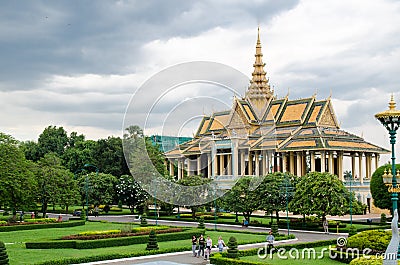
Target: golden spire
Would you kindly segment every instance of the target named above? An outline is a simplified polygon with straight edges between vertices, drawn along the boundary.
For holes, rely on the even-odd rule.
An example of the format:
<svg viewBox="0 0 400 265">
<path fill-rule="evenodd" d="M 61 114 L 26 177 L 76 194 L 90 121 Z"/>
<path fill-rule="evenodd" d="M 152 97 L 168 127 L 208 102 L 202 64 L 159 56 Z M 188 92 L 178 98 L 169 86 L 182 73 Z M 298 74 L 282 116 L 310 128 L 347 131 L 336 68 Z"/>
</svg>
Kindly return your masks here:
<svg viewBox="0 0 400 265">
<path fill-rule="evenodd" d="M 400 110 L 397 110 L 396 107 L 396 103 L 394 100 L 394 96 L 392 93 L 391 98 L 391 99 L 388 105 L 389 105 L 389 109 L 385 111 L 375 114 L 375 118 L 376 118 L 379 120 L 387 118 L 399 118 L 400 116 Z"/>
<path fill-rule="evenodd" d="M 255 63 L 253 64 L 254 70 L 252 74 L 252 78 L 251 83 L 257 85 L 257 87 L 263 91 L 270 91 L 270 86 L 266 77 L 266 73 L 264 70 L 265 63 L 263 63 L 262 57 L 263 57 L 261 44 L 260 37 L 260 30 L 258 26 L 257 42 L 256 45 Z"/>
</svg>

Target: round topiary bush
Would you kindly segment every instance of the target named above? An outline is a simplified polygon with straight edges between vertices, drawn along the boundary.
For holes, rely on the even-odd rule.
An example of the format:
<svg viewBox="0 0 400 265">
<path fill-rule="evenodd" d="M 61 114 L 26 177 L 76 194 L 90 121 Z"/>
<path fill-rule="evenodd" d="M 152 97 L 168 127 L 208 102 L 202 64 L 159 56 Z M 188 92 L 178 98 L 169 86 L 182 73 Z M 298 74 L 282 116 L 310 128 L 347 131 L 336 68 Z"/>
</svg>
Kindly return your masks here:
<svg viewBox="0 0 400 265">
<path fill-rule="evenodd" d="M 159 248 L 158 246 L 156 234 L 154 230 L 151 230 L 149 236 L 149 240 L 147 245 L 146 250 L 158 250 Z"/>
<path fill-rule="evenodd" d="M 204 218 L 202 217 L 199 218 L 198 228 L 201 229 L 205 229 Z"/>
<path fill-rule="evenodd" d="M 147 215 L 144 213 L 141 217 L 141 221 L 140 226 L 145 227 L 148 225 L 147 220 Z"/>
<path fill-rule="evenodd" d="M 8 265 L 9 263 L 9 261 L 8 257 L 4 243 L 0 241 L 0 265 Z"/>
<path fill-rule="evenodd" d="M 387 218 L 385 213 L 382 213 L 380 217 L 380 225 L 386 225 L 387 223 Z"/>
<path fill-rule="evenodd" d="M 228 258 L 238 259 L 238 246 L 237 239 L 233 236 L 229 238 L 229 241 L 227 245 L 228 247 L 227 254 Z"/>
<path fill-rule="evenodd" d="M 278 228 L 278 224 L 275 222 L 274 221 L 271 225 L 271 230 L 274 237 L 278 236 L 279 235 Z"/>
<path fill-rule="evenodd" d="M 372 250 L 372 253 L 384 253 L 390 241 L 391 237 L 391 231 L 373 230 L 368 230 L 359 233 L 353 236 L 349 237 L 346 246 L 348 248 L 356 248 L 361 251 L 362 250 L 368 248 Z"/>
<path fill-rule="evenodd" d="M 352 224 L 349 228 L 349 233 L 348 231 L 349 236 L 352 236 L 357 234 L 357 228 L 353 225 Z"/>
</svg>

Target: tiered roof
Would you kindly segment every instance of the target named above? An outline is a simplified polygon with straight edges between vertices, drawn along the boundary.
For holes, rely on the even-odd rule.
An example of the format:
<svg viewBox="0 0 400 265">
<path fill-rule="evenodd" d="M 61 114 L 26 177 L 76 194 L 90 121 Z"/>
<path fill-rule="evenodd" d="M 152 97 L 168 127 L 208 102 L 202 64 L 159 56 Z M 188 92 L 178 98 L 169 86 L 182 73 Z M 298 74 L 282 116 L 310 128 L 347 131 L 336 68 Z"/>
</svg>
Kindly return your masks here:
<svg viewBox="0 0 400 265">
<path fill-rule="evenodd" d="M 262 60 L 261 44 L 258 32 L 254 69 L 248 90 L 244 98 L 234 98 L 231 110 L 216 112 L 209 116 L 205 116 L 200 123 L 194 139 L 165 154 L 169 157 L 175 157 L 185 155 L 199 154 L 210 151 L 210 139 L 230 139 L 233 135 L 239 139 L 239 148 L 250 148 L 250 150 L 269 150 L 277 152 L 312 150 L 324 150 L 347 151 L 381 153 L 388 153 L 388 150 L 367 142 L 363 138 L 340 129 L 330 98 L 323 100 L 317 100 L 315 96 L 297 100 L 289 100 L 288 97 L 278 99 L 274 97 L 264 70 L 265 65 Z"/>
</svg>

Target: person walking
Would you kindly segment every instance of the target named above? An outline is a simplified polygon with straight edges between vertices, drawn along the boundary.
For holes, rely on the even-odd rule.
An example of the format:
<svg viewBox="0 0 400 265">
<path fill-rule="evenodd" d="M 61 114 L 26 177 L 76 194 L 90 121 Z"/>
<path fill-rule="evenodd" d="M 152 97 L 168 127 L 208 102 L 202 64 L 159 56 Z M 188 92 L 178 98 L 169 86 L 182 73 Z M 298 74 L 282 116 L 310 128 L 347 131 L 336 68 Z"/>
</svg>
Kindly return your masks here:
<svg viewBox="0 0 400 265">
<path fill-rule="evenodd" d="M 99 209 L 97 205 L 96 205 L 94 209 L 94 216 L 97 217 L 98 217 L 99 211 Z"/>
<path fill-rule="evenodd" d="M 222 253 L 224 247 L 226 246 L 224 241 L 221 236 L 218 238 L 218 242 L 217 245 L 220 253 Z"/>
<path fill-rule="evenodd" d="M 200 235 L 198 242 L 199 246 L 198 253 L 197 257 L 199 258 L 200 257 L 200 253 L 202 253 L 203 258 L 204 256 L 205 240 L 203 236 L 204 235 Z"/>
<path fill-rule="evenodd" d="M 212 241 L 210 237 L 211 236 L 207 236 L 206 244 L 206 248 L 205 255 L 204 259 L 207 260 L 209 259 L 211 252 L 212 245 Z"/>
<path fill-rule="evenodd" d="M 195 235 L 193 235 L 192 238 L 192 248 L 193 256 L 196 257 L 196 251 L 197 243 L 197 239 Z"/>
</svg>

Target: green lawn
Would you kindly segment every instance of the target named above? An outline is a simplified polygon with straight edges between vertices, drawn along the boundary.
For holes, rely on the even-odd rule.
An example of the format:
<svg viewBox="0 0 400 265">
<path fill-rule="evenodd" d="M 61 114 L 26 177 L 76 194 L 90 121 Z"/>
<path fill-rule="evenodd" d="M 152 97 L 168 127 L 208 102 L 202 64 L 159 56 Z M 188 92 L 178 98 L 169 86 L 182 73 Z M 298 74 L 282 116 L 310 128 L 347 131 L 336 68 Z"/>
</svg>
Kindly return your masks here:
<svg viewBox="0 0 400 265">
<path fill-rule="evenodd" d="M 127 225 L 121 224 L 93 222 L 89 222 L 85 226 L 81 226 L 68 228 L 58 228 L 18 231 L 6 232 L 0 232 L 0 241 L 6 243 L 7 252 L 9 256 L 11 265 L 28 264 L 33 264 L 42 261 L 54 260 L 60 257 L 82 257 L 102 254 L 121 253 L 130 253 L 141 252 L 145 250 L 147 244 L 140 244 L 127 246 L 93 249 L 85 249 L 81 250 L 75 249 L 26 249 L 24 243 L 28 241 L 40 241 L 56 239 L 66 235 L 76 234 L 80 232 L 87 231 L 118 229 L 122 229 Z M 230 236 L 235 236 L 240 244 L 256 242 L 261 242 L 265 240 L 265 235 L 246 234 L 242 233 L 221 232 L 207 231 L 206 234 L 210 236 L 214 243 L 216 243 L 220 235 L 227 243 Z M 191 241 L 189 237 L 187 240 L 180 240 L 172 242 L 159 242 L 159 246 L 161 250 L 175 248 L 186 247 L 191 250 Z"/>
<path fill-rule="evenodd" d="M 328 249 L 328 246 L 323 247 L 315 247 L 316 258 L 314 259 L 312 254 L 310 259 L 307 253 L 305 253 L 304 258 L 302 258 L 301 249 L 299 251 L 299 259 L 295 259 L 291 257 L 291 255 L 287 252 L 280 257 L 275 253 L 271 259 L 269 255 L 264 259 L 260 259 L 257 255 L 253 256 L 241 257 L 241 260 L 251 261 L 264 262 L 269 265 L 273 265 L 277 264 L 282 265 L 288 264 L 293 265 L 306 265 L 310 264 L 325 265 L 338 265 L 343 263 L 333 260 L 329 259 L 329 253 L 326 249 L 324 252 L 323 258 L 318 258 L 321 254 L 323 248 Z M 294 253 L 293 256 L 297 256 Z"/>
</svg>

